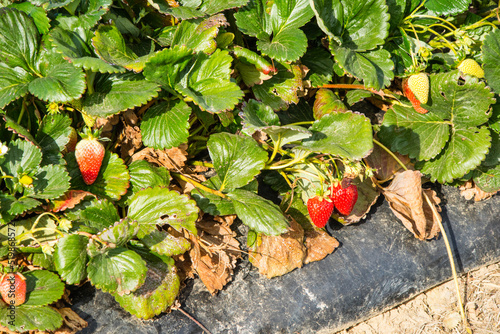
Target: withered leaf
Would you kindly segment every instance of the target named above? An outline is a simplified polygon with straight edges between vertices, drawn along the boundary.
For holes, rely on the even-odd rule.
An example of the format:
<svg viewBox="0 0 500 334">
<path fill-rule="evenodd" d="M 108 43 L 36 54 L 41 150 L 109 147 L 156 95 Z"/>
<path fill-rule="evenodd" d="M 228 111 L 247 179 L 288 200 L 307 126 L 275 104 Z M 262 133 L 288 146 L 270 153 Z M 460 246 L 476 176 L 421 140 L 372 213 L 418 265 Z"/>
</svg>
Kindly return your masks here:
<svg viewBox="0 0 500 334">
<path fill-rule="evenodd" d="M 187 159 L 188 154 L 186 150 L 188 145 L 182 143 L 180 146 L 165 150 L 159 150 L 148 147 L 136 153 L 132 157 L 131 161 L 140 160 L 145 160 L 160 166 L 163 166 L 170 170 L 178 171 L 184 166 Z"/>
<path fill-rule="evenodd" d="M 479 202 L 477 201 L 485 200 L 490 198 L 498 192 L 485 192 L 478 187 L 471 181 L 467 181 L 466 183 L 461 186 L 460 187 L 460 193 L 465 199 L 470 200 L 474 198 L 474 201 Z"/>
<path fill-rule="evenodd" d="M 439 213 L 441 210 L 439 206 L 440 200 L 434 191 L 429 189 L 422 189 L 421 176 L 421 172 L 408 170 L 397 174 L 389 186 L 383 190 L 383 194 L 389 203 L 390 207 L 395 215 L 402 221 L 403 225 L 413 233 L 419 240 L 431 239 L 437 236 L 440 230 L 437 219 L 441 220 Z M 434 214 L 432 208 L 428 205 L 427 201 L 424 197 L 424 192 L 435 208 L 436 214 Z"/>
<path fill-rule="evenodd" d="M 56 309 L 61 315 L 63 319 L 64 325 L 60 328 L 55 331 L 54 334 L 72 334 L 80 331 L 88 326 L 88 323 L 84 320 L 76 313 L 70 308 L 66 307 L 62 308 L 58 308 Z"/>
<path fill-rule="evenodd" d="M 289 232 L 283 234 L 278 236 L 270 236 L 262 235 L 254 245 L 250 251 L 250 262 L 259 269 L 260 274 L 265 275 L 269 278 L 283 275 L 297 268 L 302 267 L 306 254 L 306 248 L 303 243 L 304 235 L 304 230 L 295 220 L 291 219 L 290 224 Z"/>
<path fill-rule="evenodd" d="M 96 197 L 95 195 L 89 192 L 81 190 L 70 190 L 64 194 L 64 195 L 57 199 L 52 201 L 52 203 L 54 206 L 52 210 L 54 212 L 59 212 L 68 209 L 74 208 L 74 206 L 81 202 L 85 197 L 90 196 Z"/>
<path fill-rule="evenodd" d="M 374 148 L 372 152 L 365 160 L 368 166 L 375 169 L 375 177 L 380 180 L 388 180 L 393 177 L 394 174 L 402 169 L 402 167 L 389 153 L 384 150 L 378 145 L 374 145 Z M 413 169 L 413 166 L 408 156 L 405 156 L 398 153 L 393 153 L 408 169 Z"/>
<path fill-rule="evenodd" d="M 198 236 L 189 235 L 192 243 L 192 247 L 189 253 L 192 268 L 182 268 L 187 271 L 189 276 L 189 270 L 193 270 L 200 278 L 207 288 L 210 293 L 214 294 L 225 286 L 232 278 L 237 259 L 242 255 L 239 247 L 239 243 L 235 238 L 235 232 L 232 231 L 228 224 L 205 220 L 197 223 L 197 228 L 199 232 Z"/>
<path fill-rule="evenodd" d="M 311 262 L 317 261 L 321 260 L 329 254 L 330 254 L 339 246 L 339 242 L 333 237 L 329 235 L 326 231 L 318 229 L 305 230 L 305 243 L 307 250 L 307 254 L 304 263 L 307 264 Z"/>
</svg>

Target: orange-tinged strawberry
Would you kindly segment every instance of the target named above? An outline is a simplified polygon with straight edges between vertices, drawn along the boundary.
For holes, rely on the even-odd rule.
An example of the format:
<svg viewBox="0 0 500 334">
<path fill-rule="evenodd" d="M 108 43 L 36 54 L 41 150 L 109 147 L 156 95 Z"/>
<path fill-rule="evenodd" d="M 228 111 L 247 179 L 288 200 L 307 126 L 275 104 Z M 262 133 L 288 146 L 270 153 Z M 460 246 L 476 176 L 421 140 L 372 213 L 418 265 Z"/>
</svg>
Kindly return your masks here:
<svg viewBox="0 0 500 334">
<path fill-rule="evenodd" d="M 323 197 L 319 196 L 314 196 L 316 197 L 309 198 L 307 202 L 307 206 L 310 217 L 312 221 L 317 227 L 322 228 L 326 225 L 329 219 L 332 214 L 334 209 L 334 205 L 330 198 Z"/>
<path fill-rule="evenodd" d="M 484 71 L 478 63 L 473 59 L 463 59 L 465 60 L 461 61 L 457 68 L 459 69 L 462 74 L 464 74 L 474 76 L 478 78 L 484 78 Z"/>
<path fill-rule="evenodd" d="M 17 273 L 8 273 L 2 276 L 0 283 L 0 293 L 4 302 L 10 305 L 18 306 L 24 303 L 26 298 L 26 285 L 25 278 L 22 274 L 15 272 Z"/>
<path fill-rule="evenodd" d="M 420 102 L 424 104 L 428 102 L 429 92 L 430 85 L 428 76 L 424 73 L 412 74 L 408 79 L 408 87 L 414 95 Z"/>
<path fill-rule="evenodd" d="M 404 95 L 408 98 L 412 105 L 415 110 L 416 111 L 421 114 L 425 114 L 429 111 L 427 110 L 422 107 L 421 108 L 421 103 L 416 97 L 412 91 L 409 87 L 408 80 L 408 78 L 404 78 L 406 79 L 403 79 L 403 91 Z"/>
<path fill-rule="evenodd" d="M 91 134 L 88 138 L 84 138 L 76 145 L 75 150 L 75 157 L 77 162 L 84 181 L 88 185 L 93 184 L 97 178 L 100 170 L 105 152 L 104 146 Z"/>
</svg>

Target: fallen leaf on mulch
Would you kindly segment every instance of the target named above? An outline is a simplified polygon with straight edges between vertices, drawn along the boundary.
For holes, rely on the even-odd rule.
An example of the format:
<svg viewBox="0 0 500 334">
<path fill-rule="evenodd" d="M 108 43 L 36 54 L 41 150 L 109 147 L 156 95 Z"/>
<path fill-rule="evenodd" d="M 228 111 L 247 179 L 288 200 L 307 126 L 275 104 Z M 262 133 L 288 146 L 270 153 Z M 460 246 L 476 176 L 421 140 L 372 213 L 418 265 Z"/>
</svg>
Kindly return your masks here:
<svg viewBox="0 0 500 334">
<path fill-rule="evenodd" d="M 231 229 L 227 222 L 217 222 L 213 220 L 203 220 L 197 223 L 197 227 L 199 234 L 197 237 L 191 234 L 189 236 L 192 246 L 188 254 L 177 257 L 176 262 L 177 266 L 185 277 L 194 277 L 195 273 L 205 285 L 210 293 L 213 294 L 222 289 L 228 282 L 232 280 L 233 270 L 235 268 L 237 259 L 241 257 L 241 254 L 239 242 L 235 239 L 236 234 Z"/>
<path fill-rule="evenodd" d="M 297 268 L 302 267 L 306 254 L 306 248 L 303 243 L 304 235 L 304 230 L 294 219 L 290 219 L 290 225 L 289 232 L 283 234 L 278 236 L 273 236 L 261 235 L 257 240 L 250 250 L 250 254 L 249 259 L 251 263 L 259 269 L 260 274 L 264 275 L 270 278 L 283 275 Z"/>
<path fill-rule="evenodd" d="M 498 192 L 485 192 L 478 187 L 471 181 L 467 181 L 466 183 L 459 187 L 461 196 L 468 200 L 470 200 L 474 198 L 474 201 L 479 202 L 477 201 L 485 200 L 490 198 Z"/>
<path fill-rule="evenodd" d="M 84 320 L 76 313 L 70 308 L 66 307 L 62 308 L 55 309 L 62 315 L 64 325 L 60 328 L 53 333 L 55 334 L 72 334 L 82 330 L 88 326 L 88 323 Z"/>
<path fill-rule="evenodd" d="M 145 160 L 147 161 L 174 171 L 180 171 L 184 167 L 187 160 L 187 144 L 181 144 L 180 146 L 171 149 L 163 150 L 154 149 L 149 147 L 142 150 L 136 153 L 132 157 L 131 161 L 140 160 Z"/>
<path fill-rule="evenodd" d="M 429 189 L 422 189 L 421 176 L 421 172 L 409 170 L 397 174 L 389 186 L 383 190 L 383 194 L 389 203 L 390 207 L 395 215 L 402 221 L 403 225 L 413 233 L 419 240 L 431 239 L 437 236 L 440 230 L 436 219 L 441 219 L 440 214 L 436 217 L 424 197 L 424 193 L 427 195 L 437 212 L 441 211 L 439 204 L 441 201 L 434 191 Z"/>
<path fill-rule="evenodd" d="M 333 237 L 329 235 L 326 231 L 317 229 L 305 230 L 305 245 L 307 250 L 306 257 L 303 263 L 307 264 L 312 262 L 321 260 L 329 254 L 330 254 L 340 245 L 338 241 Z"/>
</svg>

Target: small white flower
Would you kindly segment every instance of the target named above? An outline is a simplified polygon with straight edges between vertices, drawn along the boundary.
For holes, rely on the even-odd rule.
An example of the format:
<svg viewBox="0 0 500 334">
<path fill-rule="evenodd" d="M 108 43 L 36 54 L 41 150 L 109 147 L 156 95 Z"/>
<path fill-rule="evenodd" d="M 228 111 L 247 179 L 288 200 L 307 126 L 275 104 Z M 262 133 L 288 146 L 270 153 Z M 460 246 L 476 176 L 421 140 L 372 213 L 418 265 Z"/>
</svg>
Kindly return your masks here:
<svg viewBox="0 0 500 334">
<path fill-rule="evenodd" d="M 8 151 L 8 147 L 4 144 L 0 142 L 0 156 L 4 156 Z"/>
</svg>

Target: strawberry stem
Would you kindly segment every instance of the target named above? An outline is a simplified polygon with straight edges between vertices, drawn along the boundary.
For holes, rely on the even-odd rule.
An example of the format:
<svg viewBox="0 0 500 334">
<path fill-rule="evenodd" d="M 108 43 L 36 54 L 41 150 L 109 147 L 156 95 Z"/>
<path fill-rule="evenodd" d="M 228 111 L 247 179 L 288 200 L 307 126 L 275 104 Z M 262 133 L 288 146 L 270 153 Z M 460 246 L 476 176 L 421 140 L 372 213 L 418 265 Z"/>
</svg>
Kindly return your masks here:
<svg viewBox="0 0 500 334">
<path fill-rule="evenodd" d="M 405 171 L 409 170 L 407 168 L 395 154 L 384 145 L 382 143 L 375 139 L 372 141 L 388 153 Z"/>
<path fill-rule="evenodd" d="M 219 197 L 227 199 L 227 196 L 223 193 L 221 192 L 223 188 L 222 187 L 219 191 L 210 188 L 180 173 L 174 172 L 170 172 L 170 173 L 174 178 L 187 182 L 200 189 L 210 193 Z"/>
</svg>

